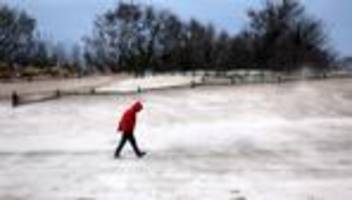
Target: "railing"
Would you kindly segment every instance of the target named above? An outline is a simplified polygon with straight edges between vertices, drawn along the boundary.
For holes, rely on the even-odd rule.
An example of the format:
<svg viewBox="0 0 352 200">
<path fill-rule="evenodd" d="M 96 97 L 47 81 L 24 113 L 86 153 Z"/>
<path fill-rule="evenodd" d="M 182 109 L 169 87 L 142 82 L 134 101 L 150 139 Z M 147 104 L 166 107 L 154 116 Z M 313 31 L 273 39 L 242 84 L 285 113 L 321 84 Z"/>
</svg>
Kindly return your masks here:
<svg viewBox="0 0 352 200">
<path fill-rule="evenodd" d="M 240 73 L 228 72 L 217 74 L 208 73 L 204 72 L 199 81 L 192 80 L 188 83 L 178 85 L 153 88 L 146 88 L 138 87 L 133 90 L 125 91 L 114 90 L 106 91 L 100 91 L 93 87 L 89 88 L 83 88 L 75 90 L 57 90 L 48 92 L 30 93 L 23 93 L 19 94 L 18 92 L 14 91 L 11 96 L 11 103 L 13 107 L 17 107 L 23 105 L 48 101 L 51 100 L 56 100 L 66 96 L 82 96 L 113 95 L 118 96 L 135 95 L 147 92 L 163 91 L 179 89 L 194 88 L 202 86 L 228 86 L 233 85 L 256 84 L 279 84 L 296 81 L 304 80 L 308 81 L 315 80 L 322 80 L 332 78 L 352 78 L 352 74 L 347 73 L 335 74 L 322 73 L 317 75 L 304 77 L 295 75 L 288 75 L 270 72 L 262 72 L 258 71 L 256 72 L 242 72 Z M 191 76 L 199 76 L 193 74 Z"/>
</svg>

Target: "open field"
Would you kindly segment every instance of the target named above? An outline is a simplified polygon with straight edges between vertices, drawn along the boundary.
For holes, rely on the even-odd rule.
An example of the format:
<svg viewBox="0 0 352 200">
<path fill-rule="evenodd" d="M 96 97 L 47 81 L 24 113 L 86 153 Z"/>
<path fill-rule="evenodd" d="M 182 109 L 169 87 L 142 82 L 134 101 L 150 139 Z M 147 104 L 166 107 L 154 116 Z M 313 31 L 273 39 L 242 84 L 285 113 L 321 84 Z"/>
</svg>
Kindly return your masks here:
<svg viewBox="0 0 352 200">
<path fill-rule="evenodd" d="M 56 199 L 81 200 L 99 199 L 103 200 L 118 199 L 172 199 L 282 200 L 349 200 L 352 194 L 352 80 L 348 79 L 239 86 L 228 87 L 220 86 L 198 87 L 194 89 L 188 89 L 150 92 L 127 96 L 99 96 L 69 97 L 53 101 L 29 105 L 13 109 L 4 102 L 0 103 L 0 200 L 23 199 L 38 200 Z M 135 99 L 141 99 L 145 105 L 145 110 L 141 113 L 136 133 L 140 146 L 150 154 L 140 160 L 135 158 L 129 147 L 124 150 L 121 160 L 113 160 L 112 155 L 119 137 L 114 132 L 116 122 L 123 109 Z"/>
</svg>

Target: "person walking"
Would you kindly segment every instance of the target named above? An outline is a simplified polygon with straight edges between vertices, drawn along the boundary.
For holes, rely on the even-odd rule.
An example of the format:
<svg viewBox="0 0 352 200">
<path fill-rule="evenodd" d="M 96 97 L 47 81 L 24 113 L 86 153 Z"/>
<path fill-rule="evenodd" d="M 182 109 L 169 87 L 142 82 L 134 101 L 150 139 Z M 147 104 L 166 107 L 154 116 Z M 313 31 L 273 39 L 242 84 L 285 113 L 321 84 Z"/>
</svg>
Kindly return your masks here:
<svg viewBox="0 0 352 200">
<path fill-rule="evenodd" d="M 118 124 L 117 131 L 117 132 L 121 132 L 122 134 L 119 144 L 116 149 L 114 156 L 115 158 L 119 158 L 120 157 L 120 153 L 124 146 L 127 141 L 130 143 L 137 157 L 141 158 L 142 157 L 146 155 L 146 152 L 141 151 L 138 146 L 134 135 L 134 131 L 136 124 L 137 115 L 143 108 L 143 106 L 141 102 L 137 101 L 130 107 L 124 112 Z"/>
</svg>

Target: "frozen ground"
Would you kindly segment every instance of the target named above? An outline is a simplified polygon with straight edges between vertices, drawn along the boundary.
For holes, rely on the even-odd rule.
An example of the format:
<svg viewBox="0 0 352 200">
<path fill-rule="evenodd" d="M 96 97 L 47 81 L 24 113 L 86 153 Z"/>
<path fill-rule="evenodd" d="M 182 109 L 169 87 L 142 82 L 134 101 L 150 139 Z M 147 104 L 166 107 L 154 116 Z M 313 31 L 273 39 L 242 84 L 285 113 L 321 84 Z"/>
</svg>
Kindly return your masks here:
<svg viewBox="0 0 352 200">
<path fill-rule="evenodd" d="M 322 82 L 296 83 L 277 85 L 262 85 L 231 87 L 201 87 L 193 89 L 147 93 L 140 96 L 118 97 L 72 97 L 12 109 L 6 103 L 0 103 L 0 199 L 9 200 L 15 199 L 44 200 L 67 200 L 166 199 L 176 200 L 199 199 L 257 200 L 349 200 L 352 195 L 352 80 L 343 79 Z M 139 160 L 135 158 L 129 147 L 123 152 L 123 159 L 113 161 L 112 156 L 118 137 L 114 132 L 116 122 L 124 107 L 135 99 L 143 99 L 146 108 L 139 118 L 140 122 L 136 131 L 140 146 L 149 152 L 146 158 Z"/>
</svg>

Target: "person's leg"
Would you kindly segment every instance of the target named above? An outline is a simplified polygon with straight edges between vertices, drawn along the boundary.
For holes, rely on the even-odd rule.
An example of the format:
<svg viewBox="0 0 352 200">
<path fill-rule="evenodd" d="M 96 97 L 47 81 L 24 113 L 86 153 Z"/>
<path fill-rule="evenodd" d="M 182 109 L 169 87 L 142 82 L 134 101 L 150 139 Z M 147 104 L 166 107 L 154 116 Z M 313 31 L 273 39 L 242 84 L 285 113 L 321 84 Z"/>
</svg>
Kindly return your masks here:
<svg viewBox="0 0 352 200">
<path fill-rule="evenodd" d="M 138 147 L 137 143 L 133 134 L 130 134 L 128 137 L 128 139 L 135 153 L 138 157 L 142 157 L 147 153 L 140 151 L 140 149 Z"/>
<path fill-rule="evenodd" d="M 120 142 L 117 148 L 116 147 L 115 155 L 114 153 L 115 158 L 118 158 L 120 155 L 120 153 L 126 142 L 128 138 L 126 133 L 123 133 L 121 138 L 120 141 Z"/>
</svg>

